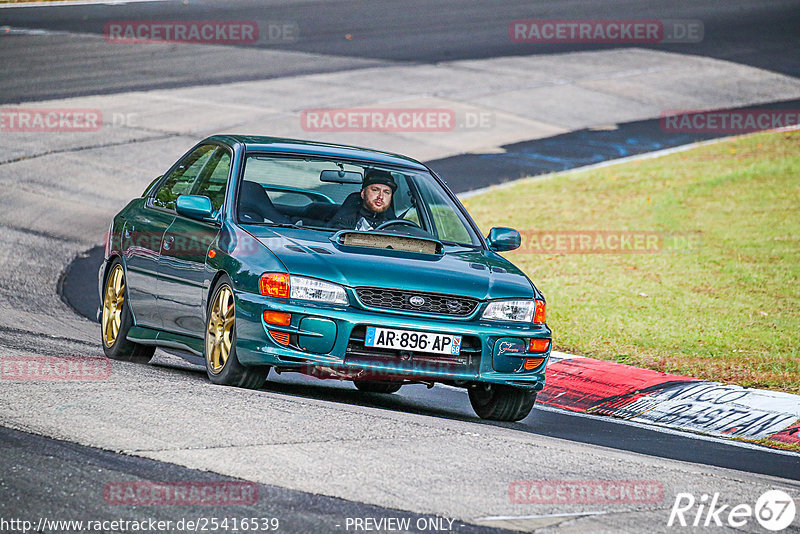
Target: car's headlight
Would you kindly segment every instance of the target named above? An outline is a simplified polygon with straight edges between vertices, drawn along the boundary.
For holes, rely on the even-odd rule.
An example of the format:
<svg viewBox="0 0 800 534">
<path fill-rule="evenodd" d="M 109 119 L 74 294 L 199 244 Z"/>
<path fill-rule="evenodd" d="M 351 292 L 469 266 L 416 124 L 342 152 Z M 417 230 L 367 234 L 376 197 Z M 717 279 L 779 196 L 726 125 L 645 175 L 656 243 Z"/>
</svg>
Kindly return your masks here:
<svg viewBox="0 0 800 534">
<path fill-rule="evenodd" d="M 261 294 L 269 296 L 321 302 L 332 304 L 348 304 L 347 296 L 344 288 L 340 285 L 322 280 L 290 275 L 283 273 L 265 273 L 260 279 L 260 290 Z"/>
<path fill-rule="evenodd" d="M 537 324 L 545 324 L 545 305 L 544 301 L 538 300 L 501 300 L 490 302 L 482 314 L 482 319 L 489 320 L 528 323 Z"/>
<path fill-rule="evenodd" d="M 324 302 L 334 304 L 348 304 L 346 293 L 343 287 L 337 284 L 315 279 L 291 276 L 291 289 L 290 296 L 294 299 L 310 300 Z"/>
</svg>

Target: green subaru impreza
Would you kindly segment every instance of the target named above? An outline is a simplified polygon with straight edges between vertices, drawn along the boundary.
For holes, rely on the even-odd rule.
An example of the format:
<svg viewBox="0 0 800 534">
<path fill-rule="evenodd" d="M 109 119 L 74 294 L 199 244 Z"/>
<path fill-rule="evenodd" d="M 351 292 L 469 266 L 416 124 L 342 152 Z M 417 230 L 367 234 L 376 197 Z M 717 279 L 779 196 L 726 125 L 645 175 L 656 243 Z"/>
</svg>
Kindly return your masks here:
<svg viewBox="0 0 800 534">
<path fill-rule="evenodd" d="M 398 155 L 353 147 L 278 138 L 222 135 L 205 138 L 112 219 L 99 277 L 103 347 L 108 358 L 148 362 L 156 347 L 168 348 L 196 361 L 203 358 L 211 382 L 249 388 L 262 387 L 271 367 L 281 372 L 296 371 L 319 377 L 351 380 L 360 391 L 390 394 L 411 383 L 442 383 L 466 388 L 473 408 L 482 419 L 519 420 L 527 416 L 544 384 L 552 333 L 545 323 L 545 299 L 525 274 L 497 253 L 519 247 L 520 233 L 509 228 L 492 228 L 485 239 L 460 202 L 439 177 L 420 162 Z"/>
</svg>

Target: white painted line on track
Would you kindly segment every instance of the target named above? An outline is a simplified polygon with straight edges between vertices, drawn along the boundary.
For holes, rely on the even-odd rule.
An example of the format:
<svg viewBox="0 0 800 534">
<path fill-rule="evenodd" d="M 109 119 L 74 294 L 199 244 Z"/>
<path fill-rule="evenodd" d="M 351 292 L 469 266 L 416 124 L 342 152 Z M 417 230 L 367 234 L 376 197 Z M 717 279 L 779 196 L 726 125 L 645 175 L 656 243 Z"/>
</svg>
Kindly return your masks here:
<svg viewBox="0 0 800 534">
<path fill-rule="evenodd" d="M 576 517 L 594 515 L 603 515 L 609 513 L 605 511 L 589 511 L 585 512 L 560 513 L 552 514 L 535 515 L 513 516 L 491 516 L 476 518 L 472 521 L 501 521 L 516 520 L 533 519 L 546 518 L 569 517 Z"/>
<path fill-rule="evenodd" d="M 23 28 L 8 26 L 0 26 L 0 37 L 7 35 L 44 35 L 56 33 L 61 33 L 65 34 L 69 32 L 57 32 L 41 29 Z"/>
<path fill-rule="evenodd" d="M 92 5 L 122 5 L 131 3 L 150 2 L 165 2 L 171 0 L 100 0 L 96 1 L 86 0 L 64 0 L 66 1 L 38 2 L 1 3 L 0 4 L 0 9 L 5 8 L 18 8 L 41 7 L 83 6 Z"/>
<path fill-rule="evenodd" d="M 574 359 L 587 358 L 585 356 L 577 355 L 553 350 L 551 351 L 550 362 L 560 361 L 565 360 Z"/>
</svg>

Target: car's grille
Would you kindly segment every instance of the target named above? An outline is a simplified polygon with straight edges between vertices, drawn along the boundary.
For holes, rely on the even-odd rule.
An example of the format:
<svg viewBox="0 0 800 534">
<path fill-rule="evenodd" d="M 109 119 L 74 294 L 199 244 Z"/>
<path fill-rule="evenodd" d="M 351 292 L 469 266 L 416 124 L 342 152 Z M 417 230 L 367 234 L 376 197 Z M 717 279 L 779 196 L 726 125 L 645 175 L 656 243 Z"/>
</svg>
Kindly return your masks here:
<svg viewBox="0 0 800 534">
<path fill-rule="evenodd" d="M 411 291 L 407 290 L 370 287 L 360 287 L 355 289 L 358 297 L 364 305 L 377 308 L 411 311 L 454 316 L 467 316 L 473 313 L 479 304 L 478 299 L 435 293 Z"/>
<path fill-rule="evenodd" d="M 347 364 L 354 366 L 360 364 L 368 366 L 387 366 L 398 371 L 454 373 L 459 374 L 473 374 L 478 372 L 481 354 L 481 343 L 480 338 L 473 336 L 463 336 L 460 355 L 437 354 L 418 351 L 404 351 L 392 349 L 369 347 L 364 346 L 366 331 L 366 326 L 357 326 L 353 330 L 349 339 L 345 360 Z"/>
</svg>

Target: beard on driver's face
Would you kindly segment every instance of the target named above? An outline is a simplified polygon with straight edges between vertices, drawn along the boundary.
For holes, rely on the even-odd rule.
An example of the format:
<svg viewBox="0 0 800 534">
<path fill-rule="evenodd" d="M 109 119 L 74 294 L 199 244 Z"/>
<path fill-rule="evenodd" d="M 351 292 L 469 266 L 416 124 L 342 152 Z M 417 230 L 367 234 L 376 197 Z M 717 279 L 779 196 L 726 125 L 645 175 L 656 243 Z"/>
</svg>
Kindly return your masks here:
<svg viewBox="0 0 800 534">
<path fill-rule="evenodd" d="M 368 198 L 365 201 L 365 207 L 369 210 L 376 213 L 382 213 L 386 211 L 389 207 L 388 203 L 384 200 L 384 201 L 379 207 L 376 202 Z"/>
</svg>

